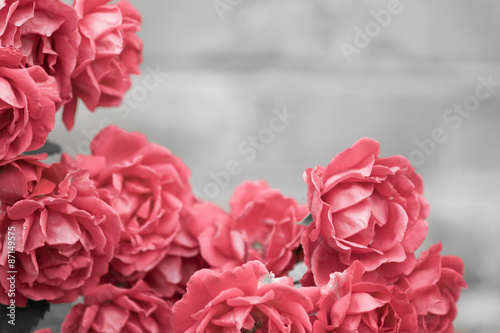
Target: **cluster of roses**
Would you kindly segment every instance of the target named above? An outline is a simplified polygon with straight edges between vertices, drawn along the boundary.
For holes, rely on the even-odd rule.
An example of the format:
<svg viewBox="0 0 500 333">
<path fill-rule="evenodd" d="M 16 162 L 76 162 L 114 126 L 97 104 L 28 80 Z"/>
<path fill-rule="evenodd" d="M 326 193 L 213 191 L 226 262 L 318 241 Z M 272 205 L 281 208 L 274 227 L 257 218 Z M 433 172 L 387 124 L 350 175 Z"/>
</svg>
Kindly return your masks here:
<svg viewBox="0 0 500 333">
<path fill-rule="evenodd" d="M 319 166 L 304 173 L 304 179 L 308 186 L 308 215 L 301 207 L 289 201 L 289 214 L 284 215 L 285 207 L 254 195 L 256 189 L 245 184 L 237 190 L 231 202 L 231 212 L 247 223 L 243 236 L 232 228 L 226 228 L 225 215 L 212 208 L 203 210 L 203 214 L 194 219 L 212 220 L 202 233 L 197 232 L 201 254 L 211 266 L 216 265 L 217 270 L 198 270 L 189 281 L 186 294 L 173 306 L 171 322 L 174 332 L 389 332 L 452 333 L 457 310 L 456 305 L 461 289 L 467 287 L 463 277 L 464 270 L 463 261 L 459 257 L 441 255 L 442 244 L 433 245 L 417 259 L 414 253 L 424 241 L 428 231 L 426 219 L 430 208 L 424 197 L 422 179 L 404 156 L 379 157 L 379 143 L 371 139 L 362 139 L 349 148 L 333 158 L 327 167 Z M 286 276 L 285 263 L 292 263 L 286 254 L 296 243 L 297 231 L 289 232 L 280 231 L 281 223 L 299 219 L 307 215 L 300 224 L 307 226 L 299 230 L 303 257 L 307 270 L 300 281 L 302 286 L 297 289 L 291 277 Z M 235 258 L 246 258 L 247 263 L 235 268 Z M 263 225 L 273 225 L 273 230 L 265 230 Z"/>
<path fill-rule="evenodd" d="M 139 65 L 142 61 L 142 41 L 135 33 L 140 29 L 141 17 L 138 11 L 127 1 L 120 1 L 115 4 L 108 4 L 109 0 L 75 0 L 73 7 L 60 0 L 0 0 L 0 161 L 11 159 L 27 151 L 36 150 L 43 146 L 49 133 L 54 129 L 56 111 L 63 107 L 63 120 L 69 131 L 73 126 L 78 99 L 82 100 L 92 112 L 99 106 L 119 106 L 125 93 L 131 86 L 130 74 L 139 74 Z"/>
<path fill-rule="evenodd" d="M 231 214 L 213 204 L 199 201 L 194 197 L 189 181 L 190 172 L 184 163 L 167 149 L 148 142 L 144 134 L 122 130 L 112 124 L 100 132 L 90 144 L 91 155 L 77 155 L 74 159 L 64 153 L 60 162 L 47 165 L 41 161 L 45 155 L 22 155 L 0 164 L 0 302 L 4 304 L 11 302 L 7 292 L 10 287 L 7 239 L 8 232 L 14 230 L 16 263 L 15 302 L 17 306 L 26 306 L 27 299 L 61 303 L 73 302 L 84 295 L 84 303 L 74 306 L 62 325 L 62 332 L 168 332 L 173 330 L 171 324 L 172 308 L 186 292 L 186 285 L 195 272 L 203 272 L 203 268 L 211 268 L 210 272 L 232 271 L 247 262 L 261 262 L 269 269 L 284 276 L 296 264 L 300 238 L 306 226 L 296 224 L 307 215 L 307 207 L 271 188 L 264 182 L 246 182 L 238 187 L 231 200 Z M 250 285 L 252 281 L 239 280 Z M 190 316 L 191 312 L 181 314 Z"/>
<path fill-rule="evenodd" d="M 22 153 L 40 148 L 54 126 L 56 111 L 64 106 L 63 119 L 68 129 L 72 129 L 78 98 L 92 111 L 99 106 L 118 106 L 131 83 L 128 75 L 139 73 L 143 45 L 137 35 L 141 20 L 139 13 L 125 0 L 110 4 L 108 0 L 76 0 L 72 7 L 59 0 L 0 0 L 0 303 L 24 307 L 29 299 L 63 304 L 83 300 L 74 306 L 61 326 L 63 332 L 452 332 L 460 289 L 466 287 L 461 258 L 440 255 L 441 244 L 432 246 L 417 259 L 414 253 L 426 238 L 428 205 L 423 195 L 423 182 L 405 157 L 379 158 L 379 143 L 365 138 L 334 158 L 327 167 L 308 169 L 303 176 L 308 186 L 308 204 L 300 205 L 263 181 L 241 183 L 229 201 L 230 213 L 209 202 L 199 201 L 192 193 L 189 168 L 167 149 L 148 142 L 143 134 L 125 131 L 113 125 L 102 130 L 91 143 L 91 155 L 62 156 L 60 163 L 44 164 L 45 154 L 29 156 Z M 302 260 L 307 268 L 298 288 L 288 272 Z M 15 270 L 15 292 L 11 292 L 11 271 Z"/>
<path fill-rule="evenodd" d="M 16 304 L 22 306 L 28 298 L 56 303 L 76 301 L 79 296 L 84 296 L 83 303 L 75 304 L 62 325 L 62 332 L 427 332 L 452 332 L 460 290 L 465 287 L 462 259 L 440 255 L 441 246 L 436 244 L 416 258 L 414 252 L 426 237 L 428 205 L 423 196 L 422 181 L 405 157 L 378 158 L 379 144 L 372 139 L 363 139 L 334 158 L 328 166 L 307 170 L 303 176 L 308 185 L 308 204 L 300 205 L 263 181 L 245 182 L 238 186 L 229 202 L 230 213 L 213 204 L 196 200 L 189 183 L 190 171 L 182 161 L 165 148 L 148 142 L 144 134 L 122 130 L 112 124 L 100 132 L 91 143 L 91 155 L 62 156 L 61 162 L 48 166 L 39 160 L 44 156 L 21 156 L 2 164 L 0 174 L 0 243 L 0 303 L 7 304 L 8 274 L 6 237 L 8 228 L 16 232 Z M 298 289 L 288 272 L 302 259 L 308 268 Z"/>
</svg>

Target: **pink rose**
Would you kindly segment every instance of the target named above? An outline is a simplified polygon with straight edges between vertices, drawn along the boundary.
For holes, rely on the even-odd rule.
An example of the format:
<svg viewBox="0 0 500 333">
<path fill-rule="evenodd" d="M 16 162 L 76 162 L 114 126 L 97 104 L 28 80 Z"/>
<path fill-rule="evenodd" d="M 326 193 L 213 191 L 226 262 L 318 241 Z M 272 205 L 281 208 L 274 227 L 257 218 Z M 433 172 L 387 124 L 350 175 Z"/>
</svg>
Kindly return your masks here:
<svg viewBox="0 0 500 333">
<path fill-rule="evenodd" d="M 230 201 L 231 213 L 227 213 L 213 204 L 207 203 L 198 204 L 199 213 L 193 214 L 190 227 L 199 230 L 193 232 L 199 239 L 201 255 L 212 267 L 224 270 L 231 270 L 248 261 L 257 260 L 263 262 L 268 270 L 279 276 L 286 275 L 288 270 L 292 269 L 296 261 L 296 251 L 300 244 L 300 237 L 305 227 L 298 224 L 307 214 L 307 207 L 303 205 L 298 205 L 295 199 L 283 196 L 279 190 L 270 188 L 265 181 L 252 182 L 246 181 L 236 188 Z"/>
<path fill-rule="evenodd" d="M 127 1 L 120 1 L 114 4 L 108 4 L 109 0 L 76 0 L 74 6 L 78 14 L 81 18 L 78 24 L 81 40 L 77 66 L 73 75 L 72 83 L 74 97 L 64 108 L 63 120 L 67 128 L 71 130 L 73 126 L 77 103 L 77 99 L 81 98 L 89 110 L 93 111 L 99 106 L 116 106 L 120 105 L 125 94 L 131 85 L 130 74 L 140 74 L 139 66 L 142 61 L 142 41 L 136 34 L 140 29 L 142 19 L 139 12 Z"/>
<path fill-rule="evenodd" d="M 308 186 L 308 203 L 314 221 L 303 235 L 302 241 L 305 255 L 305 261 L 316 284 L 320 286 L 328 282 L 330 273 L 342 271 L 357 260 L 362 263 L 366 271 L 371 272 L 371 280 L 394 281 L 402 274 L 410 272 L 416 261 L 414 251 L 420 246 L 427 234 L 427 224 L 426 219 L 429 209 L 427 202 L 423 196 L 423 181 L 406 158 L 402 156 L 394 156 L 386 158 L 379 158 L 379 143 L 371 139 L 364 138 L 332 159 L 327 167 L 319 166 L 314 169 L 307 169 L 303 176 Z"/>
<path fill-rule="evenodd" d="M 170 322 L 171 308 L 171 304 L 163 300 L 143 281 L 140 281 L 130 289 L 121 288 L 108 284 L 101 285 L 86 294 L 84 304 L 78 304 L 74 306 L 66 317 L 62 325 L 61 333 L 93 333 L 146 332 L 156 333 L 165 332 L 172 332 Z"/>
<path fill-rule="evenodd" d="M 34 332 L 35 333 L 53 333 L 53 331 L 49 328 L 43 328 L 45 329 L 40 329 Z"/>
<path fill-rule="evenodd" d="M 202 332 L 312 332 L 310 316 L 315 310 L 314 303 L 319 297 L 317 288 L 294 288 L 292 277 L 274 278 L 260 261 L 251 261 L 233 270 L 220 273 L 207 269 L 200 270 L 193 275 L 188 284 L 186 293 L 181 300 L 174 304 L 171 319 L 173 331 L 181 333 Z"/>
<path fill-rule="evenodd" d="M 26 57 L 27 66 L 40 66 L 50 75 L 56 78 L 60 95 L 63 103 L 68 102 L 71 98 L 72 91 L 70 78 L 75 68 L 80 40 L 77 28 L 78 17 L 74 8 L 59 0 L 37 0 L 31 1 L 7 0 L 0 5 L 0 14 L 2 18 L 0 25 L 0 45 L 8 45 L 18 48 Z M 61 101 L 58 101 L 57 109 L 61 106 Z"/>
<path fill-rule="evenodd" d="M 364 282 L 362 277 L 364 270 L 363 265 L 358 261 L 342 272 L 331 273 L 329 282 L 320 288 L 321 295 L 318 304 L 317 319 L 314 323 L 314 332 L 336 332 L 340 333 L 361 332 L 407 332 L 418 332 L 416 312 L 408 301 L 407 295 L 394 285 L 388 286 Z"/>
<path fill-rule="evenodd" d="M 163 297 L 174 300 L 180 299 L 185 292 L 187 284 L 191 276 L 198 270 L 209 267 L 200 254 L 198 241 L 187 229 L 184 218 L 180 230 L 175 237 L 165 258 L 152 270 L 143 279 L 159 294 Z"/>
<path fill-rule="evenodd" d="M 186 257 L 176 254 L 174 250 L 165 257 L 154 269 L 145 276 L 144 280 L 161 296 L 172 301 L 176 301 L 182 297 L 185 293 L 187 284 L 192 275 L 197 271 L 208 267 L 207 263 L 199 255 L 191 257 Z"/>
<path fill-rule="evenodd" d="M 26 68 L 25 58 L 18 50 L 11 47 L 0 47 L 0 161 L 10 159 L 27 151 L 35 150 L 43 146 L 49 133 L 53 129 L 55 121 L 56 103 L 60 102 L 59 94 L 56 81 L 53 77 L 47 75 L 43 68 L 36 66 Z"/>
<path fill-rule="evenodd" d="M 49 179 L 42 177 L 43 171 L 50 167 L 41 161 L 46 158 L 48 154 L 41 154 L 39 155 L 20 155 L 10 160 L 0 161 L 0 203 L 4 205 L 13 204 L 18 200 L 37 197 L 38 195 L 51 192 L 57 185 Z"/>
<path fill-rule="evenodd" d="M 464 271 L 464 266 L 463 262 L 459 257 L 453 256 L 441 256 L 442 245 L 440 243 L 432 246 L 426 251 L 422 252 L 417 264 L 413 271 L 407 276 L 401 279 L 398 284 L 408 295 L 410 303 L 415 307 L 418 317 L 420 333 L 453 333 L 453 321 L 457 314 L 457 309 L 456 304 L 459 298 L 461 289 L 468 287 L 463 277 Z"/>
<path fill-rule="evenodd" d="M 193 206 L 188 217 L 187 226 L 187 230 L 189 234 L 195 237 L 202 258 L 210 268 L 217 270 L 231 270 L 245 262 L 244 258 L 245 244 L 239 237 L 233 244 L 231 237 L 232 233 L 230 229 L 232 223 L 232 219 L 230 215 L 215 204 L 208 202 L 196 202 Z"/>
<path fill-rule="evenodd" d="M 17 272 L 15 276 L 15 294 L 17 306 L 25 306 L 27 298 L 34 300 L 45 300 L 55 303 L 73 302 L 79 295 L 98 284 L 101 276 L 108 272 L 108 265 L 113 255 L 120 231 L 120 220 L 111 207 L 99 198 L 96 190 L 86 171 L 82 170 L 67 172 L 61 164 L 54 164 L 49 168 L 43 170 L 41 178 L 58 186 L 51 191 L 51 186 L 39 187 L 38 195 L 19 200 L 11 205 L 2 205 L 6 209 L 0 213 L 0 302 L 6 305 L 9 300 L 5 291 L 10 289 L 8 270 L 12 270 L 10 253 L 15 252 L 14 268 Z"/>
<path fill-rule="evenodd" d="M 127 280 L 132 281 L 142 277 L 158 265 L 168 253 L 176 236 L 180 231 L 185 208 L 193 203 L 194 199 L 189 181 L 190 171 L 182 161 L 165 148 L 148 142 L 146 136 L 137 132 L 128 132 L 112 125 L 102 130 L 89 145 L 93 155 L 78 155 L 73 161 L 67 154 L 62 157 L 63 162 L 75 169 L 85 168 L 89 170 L 91 179 L 94 180 L 101 198 L 108 203 L 119 214 L 124 230 L 120 238 L 120 245 L 111 264 L 112 268 L 121 276 L 119 280 Z"/>
</svg>

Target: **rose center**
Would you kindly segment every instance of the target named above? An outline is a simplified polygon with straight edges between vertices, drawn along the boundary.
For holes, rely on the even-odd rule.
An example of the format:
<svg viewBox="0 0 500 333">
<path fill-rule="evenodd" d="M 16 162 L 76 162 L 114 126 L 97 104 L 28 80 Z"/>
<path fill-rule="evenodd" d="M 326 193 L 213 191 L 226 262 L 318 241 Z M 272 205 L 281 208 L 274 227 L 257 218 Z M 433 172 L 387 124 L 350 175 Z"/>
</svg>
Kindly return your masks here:
<svg viewBox="0 0 500 333">
<path fill-rule="evenodd" d="M 253 328 L 249 330 L 247 329 L 242 328 L 240 331 L 240 332 L 245 333 L 253 333 L 257 331 L 257 330 L 262 328 L 262 323 L 260 322 L 256 322 L 253 327 Z"/>
</svg>

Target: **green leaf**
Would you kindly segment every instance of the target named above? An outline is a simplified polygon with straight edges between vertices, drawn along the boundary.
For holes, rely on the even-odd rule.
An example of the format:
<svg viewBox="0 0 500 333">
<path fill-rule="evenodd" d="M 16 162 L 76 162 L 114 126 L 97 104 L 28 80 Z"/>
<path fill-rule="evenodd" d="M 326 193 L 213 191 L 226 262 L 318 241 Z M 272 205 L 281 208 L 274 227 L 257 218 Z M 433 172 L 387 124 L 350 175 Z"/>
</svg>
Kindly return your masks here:
<svg viewBox="0 0 500 333">
<path fill-rule="evenodd" d="M 307 226 L 306 227 L 310 225 L 313 221 L 313 219 L 312 214 L 307 215 L 302 221 L 301 221 L 296 224 Z"/>
</svg>

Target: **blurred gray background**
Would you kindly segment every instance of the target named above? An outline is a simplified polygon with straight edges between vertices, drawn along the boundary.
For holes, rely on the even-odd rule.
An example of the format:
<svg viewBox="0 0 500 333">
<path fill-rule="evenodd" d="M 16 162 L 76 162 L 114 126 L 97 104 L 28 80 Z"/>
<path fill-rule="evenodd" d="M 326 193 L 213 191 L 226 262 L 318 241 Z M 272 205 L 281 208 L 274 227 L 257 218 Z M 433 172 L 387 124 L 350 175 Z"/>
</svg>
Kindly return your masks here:
<svg viewBox="0 0 500 333">
<path fill-rule="evenodd" d="M 307 168 L 327 164 L 332 157 L 362 137 L 371 137 L 381 142 L 382 156 L 401 154 L 412 159 L 426 186 L 426 196 L 431 206 L 428 238 L 422 248 L 441 240 L 446 253 L 464 258 L 469 289 L 462 293 L 456 325 L 456 332 L 500 332 L 500 221 L 498 210 L 500 199 L 500 41 L 500 3 L 492 0 L 395 1 L 267 0 L 131 0 L 143 15 L 144 60 L 141 77 L 134 77 L 134 85 L 122 106 L 114 109 L 99 109 L 93 114 L 80 105 L 74 129 L 69 134 L 59 120 L 49 139 L 71 154 L 88 152 L 88 142 L 99 129 L 112 122 L 125 129 L 145 132 L 152 141 L 167 147 L 183 159 L 192 171 L 192 183 L 198 195 L 226 207 L 234 187 L 245 179 L 267 179 L 270 185 L 305 203 L 306 189 L 301 173 Z M 278 114 L 289 116 L 283 121 L 275 120 Z"/>
</svg>

